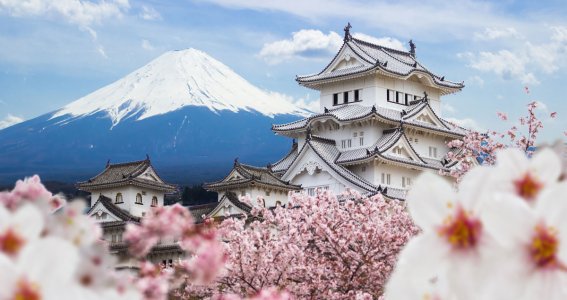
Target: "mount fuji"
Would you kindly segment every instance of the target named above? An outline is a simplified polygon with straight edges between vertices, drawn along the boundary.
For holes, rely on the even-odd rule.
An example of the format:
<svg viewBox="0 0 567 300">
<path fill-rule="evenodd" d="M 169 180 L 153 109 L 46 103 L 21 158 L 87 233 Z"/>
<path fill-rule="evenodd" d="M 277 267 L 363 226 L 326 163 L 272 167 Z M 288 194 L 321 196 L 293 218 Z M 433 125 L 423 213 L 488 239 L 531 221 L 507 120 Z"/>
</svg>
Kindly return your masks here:
<svg viewBox="0 0 567 300">
<path fill-rule="evenodd" d="M 36 173 L 49 180 L 73 181 L 83 180 L 94 175 L 104 167 L 107 161 L 118 162 L 144 159 L 148 154 L 162 176 L 174 183 L 191 184 L 218 179 L 232 166 L 231 162 L 236 156 L 249 163 L 264 165 L 281 157 L 289 148 L 289 140 L 277 137 L 271 132 L 271 124 L 289 122 L 308 115 L 309 111 L 295 104 L 285 95 L 260 89 L 251 84 L 228 67 L 205 53 L 194 49 L 167 52 L 121 79 L 79 99 L 55 111 L 4 129 L 0 131 L 0 183 L 7 183 Z"/>
</svg>

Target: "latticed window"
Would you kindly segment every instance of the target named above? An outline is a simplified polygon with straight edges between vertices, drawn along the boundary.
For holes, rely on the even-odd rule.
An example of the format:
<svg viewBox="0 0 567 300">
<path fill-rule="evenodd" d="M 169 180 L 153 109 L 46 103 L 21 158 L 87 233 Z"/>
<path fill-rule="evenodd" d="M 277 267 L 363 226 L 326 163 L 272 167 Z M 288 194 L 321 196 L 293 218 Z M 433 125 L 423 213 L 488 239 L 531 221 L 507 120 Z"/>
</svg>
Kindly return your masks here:
<svg viewBox="0 0 567 300">
<path fill-rule="evenodd" d="M 142 196 L 139 192 L 136 196 L 136 200 L 135 203 L 138 204 L 143 204 L 142 200 Z"/>
<path fill-rule="evenodd" d="M 154 207 L 158 205 L 158 200 L 156 196 L 153 196 L 151 204 L 151 206 L 155 206 Z"/>
<path fill-rule="evenodd" d="M 123 197 L 121 193 L 117 193 L 116 195 L 115 202 L 116 204 L 123 203 Z"/>
</svg>

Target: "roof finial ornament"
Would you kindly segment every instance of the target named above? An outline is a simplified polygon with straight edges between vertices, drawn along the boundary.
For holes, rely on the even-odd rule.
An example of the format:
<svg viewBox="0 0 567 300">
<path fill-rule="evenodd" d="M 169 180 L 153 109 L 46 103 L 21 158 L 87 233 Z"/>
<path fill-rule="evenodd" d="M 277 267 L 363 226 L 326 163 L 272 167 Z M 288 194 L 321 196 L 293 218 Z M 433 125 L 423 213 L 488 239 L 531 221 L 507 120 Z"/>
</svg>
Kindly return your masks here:
<svg viewBox="0 0 567 300">
<path fill-rule="evenodd" d="M 410 50 L 410 55 L 415 58 L 416 54 L 416 50 L 415 52 L 416 47 L 412 39 L 411 38 L 409 42 Z"/>
<path fill-rule="evenodd" d="M 309 140 L 311 139 L 312 132 L 311 131 L 311 126 L 308 126 L 306 130 L 306 139 Z"/>
<path fill-rule="evenodd" d="M 324 113 L 329 113 L 329 109 L 326 107 L 324 107 Z"/>
<path fill-rule="evenodd" d="M 110 165 L 110 159 L 108 159 L 106 165 L 107 169 Z"/>
<path fill-rule="evenodd" d="M 426 91 L 424 91 L 424 94 L 423 101 L 428 102 L 429 98 L 428 100 L 428 95 Z"/>
<path fill-rule="evenodd" d="M 238 163 L 238 159 L 240 158 L 236 157 L 234 160 L 234 165 L 237 165 Z"/>
<path fill-rule="evenodd" d="M 374 104 L 371 109 L 372 114 L 373 113 L 376 113 L 376 107 Z"/>
<path fill-rule="evenodd" d="M 149 155 L 147 153 L 146 155 L 146 160 L 149 161 L 150 159 Z"/>
<path fill-rule="evenodd" d="M 352 27 L 349 21 L 347 24 L 348 25 L 344 27 L 344 42 L 347 42 L 351 40 L 352 38 L 351 33 L 350 35 L 350 30 Z"/>
</svg>

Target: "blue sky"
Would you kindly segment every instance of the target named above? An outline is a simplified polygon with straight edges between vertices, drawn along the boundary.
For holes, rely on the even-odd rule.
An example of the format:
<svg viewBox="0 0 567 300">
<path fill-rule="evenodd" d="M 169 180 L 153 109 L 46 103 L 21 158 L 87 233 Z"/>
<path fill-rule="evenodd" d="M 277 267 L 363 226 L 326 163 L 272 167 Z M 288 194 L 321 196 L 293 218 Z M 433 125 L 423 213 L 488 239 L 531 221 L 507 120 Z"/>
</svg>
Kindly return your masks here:
<svg viewBox="0 0 567 300">
<path fill-rule="evenodd" d="M 465 81 L 466 88 L 461 92 L 444 98 L 444 116 L 474 127 L 502 129 L 508 126 L 497 119 L 496 111 L 507 112 L 512 121 L 524 113 L 526 104 L 532 100 L 541 101 L 539 112 L 545 123 L 544 140 L 566 138 L 563 133 L 567 128 L 567 83 L 567 5 L 564 0 L 534 1 L 434 1 L 290 0 L 180 0 L 175 1 L 97 0 L 0 0 L 0 127 L 22 119 L 29 119 L 54 110 L 125 75 L 166 51 L 191 47 L 201 49 L 229 66 L 252 83 L 262 88 L 286 94 L 298 101 L 310 102 L 318 99 L 318 94 L 297 85 L 294 80 L 295 75 L 319 72 L 333 56 L 337 47 L 337 39 L 348 20 L 353 26 L 352 31 L 379 38 L 388 45 L 407 48 L 407 41 L 412 38 L 417 46 L 417 56 L 429 69 L 454 81 Z M 556 110 L 558 117 L 552 120 L 546 116 Z M 529 86 L 530 94 L 525 93 L 524 86 Z"/>
</svg>

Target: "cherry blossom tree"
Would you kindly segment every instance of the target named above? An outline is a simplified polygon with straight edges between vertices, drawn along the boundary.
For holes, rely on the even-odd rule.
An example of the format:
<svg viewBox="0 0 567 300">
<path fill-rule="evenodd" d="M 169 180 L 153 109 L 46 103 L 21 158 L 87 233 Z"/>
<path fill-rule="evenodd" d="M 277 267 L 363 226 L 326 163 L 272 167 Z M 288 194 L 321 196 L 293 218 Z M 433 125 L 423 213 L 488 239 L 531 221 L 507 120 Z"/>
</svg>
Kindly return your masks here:
<svg viewBox="0 0 567 300">
<path fill-rule="evenodd" d="M 450 161 L 456 161 L 459 163 L 449 171 L 441 173 L 445 175 L 450 175 L 454 177 L 458 180 L 474 166 L 479 165 L 494 165 L 496 161 L 496 151 L 506 148 L 516 148 L 520 149 L 528 155 L 532 155 L 540 132 L 543 127 L 543 123 L 540 116 L 536 115 L 536 110 L 540 104 L 536 100 L 527 104 L 527 115 L 519 117 L 518 122 L 512 125 L 503 133 L 492 130 L 485 133 L 481 133 L 470 129 L 462 140 L 459 139 L 450 141 L 447 144 L 451 149 L 447 155 L 446 159 Z M 501 112 L 497 112 L 498 118 L 503 122 L 509 122 L 508 114 Z M 553 119 L 557 117 L 557 112 L 549 113 L 549 118 Z"/>
<path fill-rule="evenodd" d="M 386 201 L 380 195 L 365 199 L 354 193 L 343 195 L 348 200 L 340 201 L 328 191 L 321 191 L 314 197 L 293 193 L 287 206 L 270 209 L 257 206 L 253 210 L 250 218 L 227 219 L 219 227 L 223 231 L 228 258 L 225 275 L 220 277 L 215 284 L 206 287 L 189 285 L 186 292 L 191 295 L 214 296 L 224 292 L 244 296 L 257 294 L 263 289 L 269 287 L 286 290 L 297 299 L 342 299 L 360 297 L 378 298 L 395 264 L 399 250 L 418 231 L 405 211 L 403 203 L 396 201 Z"/>
</svg>

